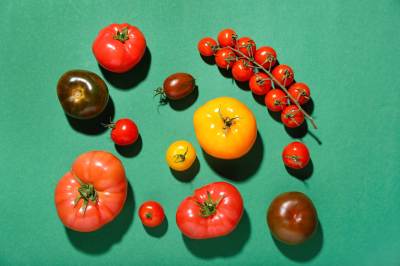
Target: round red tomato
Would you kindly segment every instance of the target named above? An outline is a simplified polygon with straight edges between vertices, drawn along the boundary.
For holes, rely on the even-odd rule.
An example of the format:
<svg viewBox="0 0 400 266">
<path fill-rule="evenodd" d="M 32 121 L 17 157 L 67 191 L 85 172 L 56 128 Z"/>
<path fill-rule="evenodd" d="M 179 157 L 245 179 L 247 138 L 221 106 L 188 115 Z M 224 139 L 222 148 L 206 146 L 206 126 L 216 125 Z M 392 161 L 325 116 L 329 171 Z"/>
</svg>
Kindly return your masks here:
<svg viewBox="0 0 400 266">
<path fill-rule="evenodd" d="M 233 64 L 232 69 L 232 74 L 234 79 L 238 81 L 243 82 L 248 81 L 253 74 L 253 67 L 252 69 L 253 64 L 250 62 L 244 59 L 240 59 Z"/>
<path fill-rule="evenodd" d="M 310 160 L 310 156 L 308 148 L 303 143 L 299 142 L 292 142 L 285 147 L 282 153 L 282 157 L 284 164 L 288 167 L 295 169 L 300 169 L 304 168 L 308 164 Z"/>
<path fill-rule="evenodd" d="M 198 44 L 198 51 L 199 51 L 201 55 L 206 56 L 206 57 L 214 55 L 215 52 L 218 46 L 216 41 L 212 38 L 210 37 L 206 37 L 202 39 L 201 39 Z"/>
<path fill-rule="evenodd" d="M 142 58 L 146 49 L 146 41 L 144 36 L 140 30 L 136 27 L 125 23 L 121 24 L 112 24 L 102 29 L 99 33 L 92 45 L 92 50 L 99 64 L 104 68 L 112 72 L 119 73 L 125 72 L 133 68 Z"/>
<path fill-rule="evenodd" d="M 297 100 L 300 105 L 302 105 L 308 102 L 310 98 L 310 90 L 308 86 L 304 83 L 296 82 L 289 87 L 288 91 L 291 96 Z"/>
<path fill-rule="evenodd" d="M 120 160 L 110 153 L 103 151 L 92 151 L 83 154 L 78 157 L 73 164 L 71 170 L 64 175 L 59 181 L 55 190 L 55 203 L 58 215 L 64 225 L 69 228 L 76 231 L 85 232 L 95 231 L 113 220 L 119 214 L 123 207 L 127 196 L 127 181 L 124 168 Z"/>
<path fill-rule="evenodd" d="M 221 47 L 225 47 L 227 46 L 234 47 L 236 43 L 237 37 L 238 37 L 235 31 L 231 29 L 223 29 L 218 35 L 218 42 L 220 46 Z"/>
<path fill-rule="evenodd" d="M 294 78 L 294 73 L 291 67 L 287 65 L 282 64 L 277 66 L 273 69 L 272 74 L 278 82 L 282 85 L 286 87 L 290 86 L 293 82 Z"/>
<path fill-rule="evenodd" d="M 288 106 L 282 111 L 281 116 L 281 120 L 284 125 L 289 128 L 294 128 L 300 126 L 304 121 L 304 115 L 299 109 L 296 105 L 291 105 L 289 106 Z"/>
<path fill-rule="evenodd" d="M 271 88 L 271 80 L 267 74 L 260 72 L 253 75 L 252 76 L 249 81 L 249 86 L 252 92 L 257 95 L 265 95 Z"/>
<path fill-rule="evenodd" d="M 254 58 L 257 63 L 261 65 L 265 68 L 269 70 L 270 69 L 275 65 L 277 60 L 277 56 L 276 52 L 272 47 L 264 46 L 256 50 Z"/>
<path fill-rule="evenodd" d="M 111 134 L 111 138 L 115 144 L 122 146 L 128 145 L 132 144 L 136 142 L 139 136 L 139 132 L 137 126 L 131 119 L 125 118 L 118 120 L 114 123 L 107 125 L 108 127 L 112 128 Z"/>
<path fill-rule="evenodd" d="M 164 220 L 165 216 L 164 211 L 162 207 L 158 202 L 152 201 L 147 201 L 142 204 L 139 209 L 138 213 L 141 220 L 143 224 L 144 225 L 148 227 L 155 227 L 161 225 Z"/>
<path fill-rule="evenodd" d="M 215 55 L 215 62 L 218 66 L 219 67 L 225 69 L 229 69 L 233 65 L 236 60 L 236 55 L 231 49 L 227 48 L 220 48 Z"/>
<path fill-rule="evenodd" d="M 266 94 L 265 99 L 265 103 L 267 107 L 270 111 L 277 112 L 282 111 L 287 105 L 287 97 L 285 93 L 281 90 L 277 89 L 273 89 L 275 90 L 271 90 Z"/>
<path fill-rule="evenodd" d="M 177 210 L 176 217 L 177 224 L 182 233 L 188 237 L 194 239 L 202 239 L 219 237 L 231 233 L 237 226 L 243 214 L 243 201 L 240 192 L 231 184 L 224 182 L 215 182 L 195 190 L 193 194 L 182 201 Z"/>
<path fill-rule="evenodd" d="M 255 55 L 256 49 L 256 45 L 254 41 L 251 38 L 247 37 L 243 37 L 239 39 L 238 39 L 236 43 L 236 49 L 243 53 L 245 55 L 249 57 L 253 57 Z"/>
</svg>

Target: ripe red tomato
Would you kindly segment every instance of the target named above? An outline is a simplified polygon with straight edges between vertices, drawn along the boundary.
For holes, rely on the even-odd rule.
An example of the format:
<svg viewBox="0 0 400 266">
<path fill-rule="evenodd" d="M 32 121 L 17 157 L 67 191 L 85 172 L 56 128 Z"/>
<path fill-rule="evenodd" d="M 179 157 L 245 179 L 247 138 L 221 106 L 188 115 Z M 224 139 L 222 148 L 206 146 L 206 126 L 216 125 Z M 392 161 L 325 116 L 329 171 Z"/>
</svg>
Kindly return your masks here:
<svg viewBox="0 0 400 266">
<path fill-rule="evenodd" d="M 299 109 L 296 105 L 289 105 L 282 111 L 281 116 L 281 120 L 284 125 L 289 128 L 294 128 L 300 126 L 304 121 L 304 115 Z"/>
<path fill-rule="evenodd" d="M 249 81 L 249 86 L 252 92 L 257 95 L 265 95 L 271 88 L 271 80 L 267 74 L 260 72 L 253 75 L 252 75 Z"/>
<path fill-rule="evenodd" d="M 198 50 L 202 56 L 213 56 L 218 46 L 216 41 L 212 38 L 210 37 L 206 37 L 202 39 L 201 39 L 198 44 Z"/>
<path fill-rule="evenodd" d="M 58 182 L 55 192 L 55 204 L 60 219 L 65 226 L 76 231 L 85 232 L 95 231 L 111 221 L 119 214 L 123 207 L 127 196 L 127 181 L 124 168 L 120 160 L 110 153 L 103 151 L 93 151 L 82 154 L 78 157 L 73 164 L 71 170 L 66 173 Z"/>
<path fill-rule="evenodd" d="M 238 81 L 243 82 L 248 81 L 253 74 L 253 67 L 252 69 L 253 64 L 250 62 L 244 59 L 240 59 L 233 64 L 232 71 L 233 78 Z"/>
<path fill-rule="evenodd" d="M 222 47 L 227 47 L 225 46 L 235 47 L 236 41 L 238 36 L 237 35 L 235 31 L 231 29 L 223 29 L 218 35 L 218 42 L 221 48 Z"/>
<path fill-rule="evenodd" d="M 121 24 L 112 24 L 102 29 L 99 33 L 92 45 L 92 50 L 99 64 L 104 68 L 112 72 L 118 73 L 122 73 L 127 71 L 134 67 L 142 58 L 146 49 L 146 41 L 144 36 L 140 30 L 136 27 L 125 23 Z"/>
<path fill-rule="evenodd" d="M 267 107 L 270 111 L 277 112 L 282 111 L 287 105 L 287 96 L 283 91 L 278 89 L 273 89 L 275 90 L 271 90 L 266 94 L 265 99 L 265 103 Z"/>
<path fill-rule="evenodd" d="M 310 90 L 308 86 L 304 83 L 296 82 L 289 87 L 288 91 L 292 96 L 292 97 L 296 99 L 300 105 L 302 105 L 308 102 L 310 98 Z"/>
<path fill-rule="evenodd" d="M 293 142 L 289 144 L 283 149 L 282 156 L 282 158 L 285 165 L 291 168 L 296 169 L 301 169 L 305 167 L 306 167 L 310 160 L 310 156 L 308 148 L 303 143 L 299 142 Z"/>
<path fill-rule="evenodd" d="M 243 53 L 245 55 L 249 57 L 253 57 L 255 55 L 256 49 L 256 45 L 254 41 L 251 38 L 247 37 L 243 37 L 239 39 L 238 39 L 236 43 L 236 49 Z"/>
<path fill-rule="evenodd" d="M 112 128 L 111 134 L 111 138 L 115 144 L 122 146 L 129 145 L 130 145 L 136 142 L 138 138 L 139 134 L 137 125 L 130 119 L 126 118 L 123 118 L 118 120 L 114 123 L 107 125 L 108 127 Z"/>
<path fill-rule="evenodd" d="M 236 60 L 236 55 L 231 49 L 227 48 L 220 48 L 215 55 L 215 62 L 218 66 L 219 67 L 225 69 L 229 69 L 233 65 Z"/>
<path fill-rule="evenodd" d="M 188 237 L 194 239 L 202 239 L 219 237 L 231 233 L 237 226 L 243 214 L 243 201 L 240 192 L 231 184 L 224 182 L 215 182 L 195 190 L 193 195 L 188 197 L 182 201 L 177 210 L 176 217 L 177 224 L 182 233 Z"/>
<path fill-rule="evenodd" d="M 154 201 L 147 201 L 142 204 L 139 209 L 138 213 L 141 220 L 143 224 L 144 225 L 148 227 L 156 227 L 162 224 L 164 220 L 165 216 L 164 211 L 162 207 L 158 202 Z"/>
<path fill-rule="evenodd" d="M 277 56 L 276 52 L 272 47 L 264 46 L 262 47 L 261 47 L 256 50 L 254 58 L 257 63 L 261 65 L 265 68 L 269 70 L 270 69 L 275 65 L 277 60 Z"/>
<path fill-rule="evenodd" d="M 282 64 L 277 66 L 273 69 L 272 74 L 277 80 L 280 84 L 286 87 L 290 86 L 293 82 L 294 78 L 294 73 L 291 67 L 287 65 Z"/>
</svg>

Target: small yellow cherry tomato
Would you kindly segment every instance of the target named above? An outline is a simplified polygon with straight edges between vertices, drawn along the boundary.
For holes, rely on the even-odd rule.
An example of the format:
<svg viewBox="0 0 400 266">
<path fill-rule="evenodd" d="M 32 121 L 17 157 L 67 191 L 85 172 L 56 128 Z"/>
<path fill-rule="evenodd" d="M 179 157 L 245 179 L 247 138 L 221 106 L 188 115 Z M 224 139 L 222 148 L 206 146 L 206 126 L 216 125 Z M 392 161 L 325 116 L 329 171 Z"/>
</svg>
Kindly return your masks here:
<svg viewBox="0 0 400 266">
<path fill-rule="evenodd" d="M 187 141 L 183 140 L 179 140 L 171 144 L 168 149 L 166 153 L 166 161 L 170 168 L 177 171 L 183 171 L 187 170 L 192 166 L 196 159 L 196 152 L 193 146 Z"/>
</svg>

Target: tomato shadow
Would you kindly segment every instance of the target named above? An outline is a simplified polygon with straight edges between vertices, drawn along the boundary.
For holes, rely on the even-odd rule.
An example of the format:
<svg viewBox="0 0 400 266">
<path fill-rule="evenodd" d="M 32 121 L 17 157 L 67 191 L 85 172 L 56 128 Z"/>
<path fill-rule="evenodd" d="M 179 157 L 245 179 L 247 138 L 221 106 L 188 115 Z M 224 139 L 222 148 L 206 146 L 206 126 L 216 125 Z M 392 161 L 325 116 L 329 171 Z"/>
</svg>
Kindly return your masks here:
<svg viewBox="0 0 400 266">
<path fill-rule="evenodd" d="M 124 73 L 114 73 L 105 69 L 100 65 L 98 65 L 104 77 L 113 87 L 124 90 L 127 90 L 135 87 L 145 80 L 149 72 L 151 63 L 151 55 L 150 51 L 147 46 L 145 52 L 140 62 L 134 67 L 130 70 Z"/>
<path fill-rule="evenodd" d="M 301 107 L 310 115 L 312 115 L 314 111 L 314 103 L 312 98 L 310 98 L 308 102 Z"/>
<path fill-rule="evenodd" d="M 232 83 L 233 81 L 233 77 L 230 69 L 225 69 L 218 67 L 217 67 L 222 76 L 229 79 L 232 79 Z"/>
<path fill-rule="evenodd" d="M 86 233 L 77 232 L 72 230 L 68 228 L 65 228 L 68 237 L 70 242 L 76 249 L 85 253 L 92 254 L 102 254 L 110 250 L 113 245 L 121 241 L 124 235 L 128 230 L 131 225 L 133 220 L 135 204 L 133 191 L 131 186 L 128 181 L 127 198 L 123 209 L 116 219 L 99 230 L 94 232 Z"/>
<path fill-rule="evenodd" d="M 293 169 L 286 166 L 285 167 L 288 173 L 292 176 L 302 181 L 306 181 L 307 180 L 312 176 L 314 169 L 314 168 L 312 160 L 311 158 L 309 162 L 304 168 L 300 169 Z"/>
<path fill-rule="evenodd" d="M 199 90 L 197 85 L 196 85 L 192 93 L 184 98 L 179 100 L 168 100 L 168 102 L 171 108 L 177 111 L 182 111 L 186 109 L 192 105 L 198 98 L 199 94 Z"/>
<path fill-rule="evenodd" d="M 108 124 L 114 119 L 115 111 L 115 107 L 113 101 L 110 96 L 106 107 L 101 114 L 91 119 L 87 119 L 83 120 L 74 118 L 66 115 L 67 120 L 70 125 L 74 130 L 87 135 L 96 135 L 104 133 L 108 128 L 102 124 Z"/>
<path fill-rule="evenodd" d="M 222 177 L 229 179 L 233 181 L 244 181 L 256 174 L 262 162 L 264 154 L 264 145 L 261 136 L 259 132 L 257 132 L 257 137 L 255 142 L 253 146 L 249 152 L 241 158 L 230 160 L 219 159 L 212 156 L 208 154 L 203 150 L 203 154 L 206 161 L 212 170 L 216 173 Z"/>
<path fill-rule="evenodd" d="M 240 222 L 235 230 L 229 235 L 217 238 L 209 239 L 191 239 L 187 237 L 182 234 L 183 241 L 186 247 L 194 256 L 199 257 L 205 259 L 211 259 L 217 257 L 230 257 L 240 253 L 246 243 L 250 237 L 251 229 L 249 217 L 245 209 Z"/>
<path fill-rule="evenodd" d="M 165 235 L 168 229 L 168 220 L 166 216 L 162 224 L 156 227 L 148 227 L 143 225 L 144 228 L 147 233 L 151 236 L 156 238 L 160 238 Z"/>
<path fill-rule="evenodd" d="M 204 56 L 200 54 L 200 56 L 205 63 L 209 65 L 215 65 L 215 56 Z"/>
<path fill-rule="evenodd" d="M 267 109 L 270 116 L 276 121 L 280 123 L 281 123 L 281 112 L 275 112 L 268 109 Z"/>
<path fill-rule="evenodd" d="M 173 176 L 178 180 L 182 182 L 189 182 L 193 180 L 195 176 L 199 173 L 200 169 L 200 164 L 198 159 L 197 157 L 195 161 L 193 164 L 188 170 L 184 171 L 177 171 L 170 168 L 170 170 Z"/>
<path fill-rule="evenodd" d="M 250 86 L 249 88 L 249 83 L 248 81 L 244 82 L 240 82 L 236 80 L 235 81 L 236 85 L 241 89 L 247 91 L 251 91 Z"/>
<path fill-rule="evenodd" d="M 257 95 L 253 93 L 252 94 L 252 95 L 255 101 L 259 104 L 263 106 L 265 106 L 265 95 Z"/>
<path fill-rule="evenodd" d="M 273 239 L 275 244 L 281 253 L 285 256 L 291 260 L 298 262 L 306 262 L 310 261 L 315 258 L 319 254 L 323 247 L 324 238 L 322 226 L 320 222 L 319 223 L 316 230 L 312 237 L 305 242 L 299 245 L 287 245 L 277 240 L 271 235 Z"/>
<path fill-rule="evenodd" d="M 115 144 L 114 143 L 115 148 L 120 155 L 130 158 L 135 157 L 139 154 L 142 149 L 143 145 L 143 143 L 141 135 L 139 135 L 137 141 L 134 143 L 130 145 L 122 146 Z"/>
<path fill-rule="evenodd" d="M 294 138 L 302 139 L 308 132 L 308 125 L 307 121 L 304 121 L 300 126 L 293 128 L 289 128 L 285 126 L 285 130 L 289 136 L 290 135 L 293 139 Z"/>
</svg>

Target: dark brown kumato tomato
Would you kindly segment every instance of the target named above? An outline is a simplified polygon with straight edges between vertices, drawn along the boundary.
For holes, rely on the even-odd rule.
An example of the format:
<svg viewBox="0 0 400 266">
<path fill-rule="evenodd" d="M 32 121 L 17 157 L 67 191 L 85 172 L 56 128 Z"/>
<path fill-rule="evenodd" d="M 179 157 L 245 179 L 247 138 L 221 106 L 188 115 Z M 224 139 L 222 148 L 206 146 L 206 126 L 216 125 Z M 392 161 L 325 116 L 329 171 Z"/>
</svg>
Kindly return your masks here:
<svg viewBox="0 0 400 266">
<path fill-rule="evenodd" d="M 63 108 L 65 113 L 74 118 L 81 119 L 90 119 L 100 114 L 105 108 L 108 102 L 109 96 L 108 89 L 104 81 L 99 76 L 92 72 L 84 70 L 72 70 L 63 74 L 59 80 L 57 86 L 57 92 L 59 100 Z"/>
<path fill-rule="evenodd" d="M 186 97 L 194 91 L 196 85 L 195 80 L 193 76 L 187 73 L 176 73 L 169 76 L 164 80 L 163 87 L 156 89 L 156 95 L 161 95 L 161 100 L 179 100 Z"/>
</svg>

